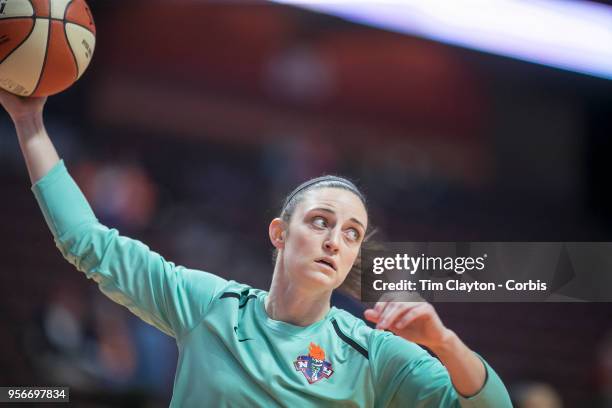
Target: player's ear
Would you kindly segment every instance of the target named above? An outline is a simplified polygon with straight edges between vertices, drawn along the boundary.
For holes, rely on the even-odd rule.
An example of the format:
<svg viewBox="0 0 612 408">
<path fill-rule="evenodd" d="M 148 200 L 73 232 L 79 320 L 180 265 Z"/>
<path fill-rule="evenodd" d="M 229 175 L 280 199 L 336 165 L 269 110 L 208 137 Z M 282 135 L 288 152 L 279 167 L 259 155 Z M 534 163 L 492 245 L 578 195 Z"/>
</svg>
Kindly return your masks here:
<svg viewBox="0 0 612 408">
<path fill-rule="evenodd" d="M 280 249 L 284 248 L 286 232 L 285 230 L 286 224 L 279 218 L 274 218 L 271 222 L 269 226 L 269 234 L 270 240 L 272 244 L 276 249 Z"/>
</svg>

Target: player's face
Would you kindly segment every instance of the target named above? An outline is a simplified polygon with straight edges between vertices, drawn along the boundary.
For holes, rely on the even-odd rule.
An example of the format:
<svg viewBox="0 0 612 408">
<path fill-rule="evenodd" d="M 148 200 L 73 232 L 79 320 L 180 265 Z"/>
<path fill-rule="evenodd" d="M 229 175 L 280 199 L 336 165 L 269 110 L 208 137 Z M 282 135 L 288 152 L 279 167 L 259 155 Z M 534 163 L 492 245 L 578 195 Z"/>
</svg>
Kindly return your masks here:
<svg viewBox="0 0 612 408">
<path fill-rule="evenodd" d="M 290 220 L 283 253 L 283 260 L 285 269 L 294 283 L 321 290 L 332 290 L 341 285 L 356 260 L 367 226 L 367 212 L 361 200 L 352 192 L 336 188 L 323 188 L 308 191 L 297 206 Z"/>
</svg>

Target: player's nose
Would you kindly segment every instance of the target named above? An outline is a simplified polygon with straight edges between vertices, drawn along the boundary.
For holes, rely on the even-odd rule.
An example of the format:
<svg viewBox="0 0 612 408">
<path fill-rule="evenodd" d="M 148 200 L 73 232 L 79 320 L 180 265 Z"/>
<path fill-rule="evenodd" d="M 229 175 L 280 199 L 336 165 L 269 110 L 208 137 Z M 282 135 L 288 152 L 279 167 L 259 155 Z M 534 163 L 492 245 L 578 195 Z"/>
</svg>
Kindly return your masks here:
<svg viewBox="0 0 612 408">
<path fill-rule="evenodd" d="M 335 229 L 330 229 L 324 241 L 323 245 L 326 251 L 334 254 L 338 253 L 339 249 L 340 231 L 334 228 Z"/>
</svg>

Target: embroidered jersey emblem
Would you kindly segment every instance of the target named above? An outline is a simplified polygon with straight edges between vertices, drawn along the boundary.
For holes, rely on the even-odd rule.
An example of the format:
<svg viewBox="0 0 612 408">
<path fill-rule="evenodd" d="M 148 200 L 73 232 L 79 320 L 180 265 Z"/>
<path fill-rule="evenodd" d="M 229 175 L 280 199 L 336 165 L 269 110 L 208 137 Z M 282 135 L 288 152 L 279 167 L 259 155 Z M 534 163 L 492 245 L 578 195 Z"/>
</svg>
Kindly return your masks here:
<svg viewBox="0 0 612 408">
<path fill-rule="evenodd" d="M 311 385 L 323 378 L 328 378 L 334 373 L 331 363 L 325 360 L 325 354 L 324 350 L 314 343 L 311 342 L 309 346 L 309 354 L 298 356 L 298 357 L 294 364 L 296 371 L 301 371 Z"/>
</svg>

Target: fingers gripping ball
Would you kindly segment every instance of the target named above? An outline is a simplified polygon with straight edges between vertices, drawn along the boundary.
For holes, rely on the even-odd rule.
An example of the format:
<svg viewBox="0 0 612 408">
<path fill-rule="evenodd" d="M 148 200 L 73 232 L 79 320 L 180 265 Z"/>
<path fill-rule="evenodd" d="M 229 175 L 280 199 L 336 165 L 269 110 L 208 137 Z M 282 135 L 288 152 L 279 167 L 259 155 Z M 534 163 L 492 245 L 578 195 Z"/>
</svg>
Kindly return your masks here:
<svg viewBox="0 0 612 408">
<path fill-rule="evenodd" d="M 0 87 L 12 93 L 22 96 L 47 96 L 63 91 L 74 83 L 85 71 L 91 60 L 95 45 L 95 25 L 90 11 L 84 0 L 0 0 Z"/>
</svg>

